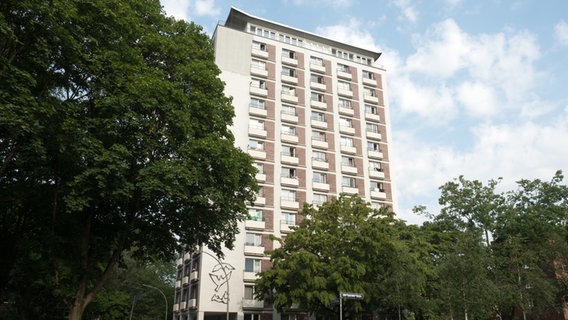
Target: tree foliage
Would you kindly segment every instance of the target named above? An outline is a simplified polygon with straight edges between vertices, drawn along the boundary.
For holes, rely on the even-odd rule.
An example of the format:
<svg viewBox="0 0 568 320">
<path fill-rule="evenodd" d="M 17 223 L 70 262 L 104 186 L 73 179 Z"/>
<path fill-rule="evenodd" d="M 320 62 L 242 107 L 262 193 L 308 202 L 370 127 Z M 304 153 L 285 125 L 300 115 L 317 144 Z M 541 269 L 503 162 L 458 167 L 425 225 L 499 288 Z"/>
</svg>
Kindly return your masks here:
<svg viewBox="0 0 568 320">
<path fill-rule="evenodd" d="M 246 203 L 253 199 L 256 185 L 250 157 L 233 146 L 234 139 L 228 128 L 234 115 L 230 98 L 225 96 L 209 38 L 197 25 L 165 17 L 157 0 L 116 1 L 108 0 L 7 0 L 0 4 L 0 242 L 1 249 L 0 293 L 13 298 L 20 305 L 22 314 L 42 314 L 28 308 L 42 304 L 32 303 L 38 297 L 34 290 L 45 290 L 49 296 L 58 297 L 62 307 L 69 310 L 71 319 L 79 319 L 85 308 L 100 290 L 125 250 L 136 247 L 139 258 L 154 256 L 165 259 L 175 252 L 177 243 L 205 243 L 219 253 L 223 246 L 231 247 L 240 220 L 246 216 Z"/>
</svg>

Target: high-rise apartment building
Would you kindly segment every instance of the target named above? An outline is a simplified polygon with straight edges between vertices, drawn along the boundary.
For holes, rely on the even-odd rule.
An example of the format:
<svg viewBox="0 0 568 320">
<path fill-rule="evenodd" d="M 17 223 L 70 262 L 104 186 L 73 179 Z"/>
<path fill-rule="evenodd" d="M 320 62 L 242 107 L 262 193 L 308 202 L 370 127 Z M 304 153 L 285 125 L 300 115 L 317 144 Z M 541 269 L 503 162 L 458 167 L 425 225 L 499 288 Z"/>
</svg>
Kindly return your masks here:
<svg viewBox="0 0 568 320">
<path fill-rule="evenodd" d="M 232 8 L 225 24 L 217 26 L 213 39 L 217 64 L 222 71 L 221 78 L 226 84 L 226 94 L 232 96 L 236 114 L 233 129 L 237 145 L 254 157 L 260 189 L 255 204 L 249 208 L 250 220 L 243 222 L 233 251 L 226 250 L 224 260 L 220 261 L 205 248 L 182 254 L 179 259 L 173 319 L 242 320 L 260 320 L 298 318 L 300 314 L 277 315 L 270 304 L 253 299 L 254 285 L 257 273 L 270 267 L 270 262 L 264 251 L 273 249 L 277 244 L 269 236 L 285 237 L 301 218 L 297 213 L 305 202 L 318 205 L 342 193 L 357 194 L 375 207 L 394 206 L 389 150 L 391 138 L 385 81 L 385 70 L 374 64 L 380 53 L 335 41 L 308 32 L 256 17 Z"/>
</svg>

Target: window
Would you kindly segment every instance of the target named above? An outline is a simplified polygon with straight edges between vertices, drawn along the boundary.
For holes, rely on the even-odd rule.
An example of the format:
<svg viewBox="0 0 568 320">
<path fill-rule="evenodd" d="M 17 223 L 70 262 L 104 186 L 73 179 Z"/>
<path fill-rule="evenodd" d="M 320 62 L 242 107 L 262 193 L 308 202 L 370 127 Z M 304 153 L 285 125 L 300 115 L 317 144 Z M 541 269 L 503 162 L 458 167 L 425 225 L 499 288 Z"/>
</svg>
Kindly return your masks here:
<svg viewBox="0 0 568 320">
<path fill-rule="evenodd" d="M 380 133 L 379 128 L 377 124 L 366 124 L 366 131 L 369 132 L 376 133 Z"/>
<path fill-rule="evenodd" d="M 374 80 L 375 78 L 374 73 L 369 71 L 363 70 L 362 75 L 363 73 L 363 78 L 368 79 Z"/>
<path fill-rule="evenodd" d="M 367 96 L 376 97 L 376 93 L 374 89 L 365 87 L 364 86 L 363 91 L 364 96 Z"/>
<path fill-rule="evenodd" d="M 253 33 L 259 36 L 265 37 L 267 38 L 276 39 L 276 33 L 272 31 L 267 30 L 256 26 L 251 25 L 249 29 L 251 33 Z"/>
<path fill-rule="evenodd" d="M 296 169 L 292 168 L 283 167 L 281 173 L 281 177 L 290 178 L 296 178 Z"/>
<path fill-rule="evenodd" d="M 251 314 L 245 313 L 244 316 L 244 320 L 261 320 L 261 314 Z M 245 288 L 245 297 L 246 295 L 246 286 Z M 247 299 L 246 297 L 245 299 Z M 252 293 L 251 294 L 252 296 Z"/>
<path fill-rule="evenodd" d="M 255 167 L 260 174 L 264 173 L 264 164 L 255 162 L 253 163 L 253 167 Z"/>
<path fill-rule="evenodd" d="M 253 98 L 251 98 L 250 107 L 260 109 L 265 109 L 265 107 L 264 100 Z"/>
<path fill-rule="evenodd" d="M 264 61 L 253 59 L 251 62 L 251 68 L 260 69 L 262 70 L 266 70 L 266 63 Z"/>
<path fill-rule="evenodd" d="M 351 101 L 349 100 L 340 98 L 339 101 L 339 106 L 343 108 L 347 108 L 349 109 L 353 108 L 351 106 Z"/>
<path fill-rule="evenodd" d="M 254 294 L 255 292 L 254 285 L 245 285 L 244 290 L 244 296 L 243 298 L 247 300 L 254 300 Z M 259 319 L 261 318 L 259 317 L 258 317 Z M 245 318 L 246 320 L 246 315 Z"/>
<path fill-rule="evenodd" d="M 313 197 L 313 202 L 311 202 L 315 205 L 320 205 L 326 202 L 327 200 L 327 195 L 323 194 L 314 194 Z"/>
<path fill-rule="evenodd" d="M 291 135 L 296 135 L 296 131 L 294 126 L 286 125 L 282 125 L 281 132 L 281 133 Z"/>
<path fill-rule="evenodd" d="M 261 259 L 245 258 L 245 272 L 254 272 L 256 273 L 261 271 Z"/>
<path fill-rule="evenodd" d="M 352 122 L 352 120 L 347 118 L 340 117 L 339 122 L 339 123 L 341 127 L 345 127 L 352 128 L 353 127 Z"/>
<path fill-rule="evenodd" d="M 316 183 L 327 183 L 327 175 L 324 173 L 318 172 L 314 172 L 312 181 Z"/>
<path fill-rule="evenodd" d="M 312 155 L 312 159 L 315 160 L 323 162 L 326 162 L 326 154 L 323 152 L 317 151 L 313 151 Z"/>
<path fill-rule="evenodd" d="M 295 77 L 296 77 L 296 74 L 295 69 L 286 67 L 282 67 L 282 69 L 281 74 L 286 76 Z"/>
<path fill-rule="evenodd" d="M 341 137 L 340 140 L 340 145 L 343 146 L 349 147 L 353 147 L 354 145 L 353 139 L 349 137 Z"/>
<path fill-rule="evenodd" d="M 264 130 L 264 121 L 255 119 L 250 119 L 249 126 L 249 128 L 254 129 Z"/>
<path fill-rule="evenodd" d="M 320 122 L 325 122 L 325 117 L 324 113 L 316 111 L 312 111 L 311 114 L 311 120 L 322 121 Z"/>
<path fill-rule="evenodd" d="M 342 186 L 347 187 L 355 188 L 357 187 L 356 183 L 356 179 L 352 177 L 343 177 L 342 180 Z"/>
<path fill-rule="evenodd" d="M 296 192 L 292 190 L 283 189 L 281 192 L 281 200 L 286 201 L 296 202 Z"/>
<path fill-rule="evenodd" d="M 355 167 L 355 162 L 354 158 L 350 157 L 342 156 L 341 163 L 343 166 L 354 167 Z"/>
<path fill-rule="evenodd" d="M 374 151 L 381 152 L 379 143 L 371 142 L 367 142 L 367 149 L 370 151 Z"/>
<path fill-rule="evenodd" d="M 371 181 L 371 190 L 373 191 L 377 191 L 384 192 L 384 186 L 382 182 L 375 181 Z"/>
<path fill-rule="evenodd" d="M 349 66 L 342 64 L 337 64 L 337 71 L 342 72 L 350 73 L 349 72 Z"/>
<path fill-rule="evenodd" d="M 262 246 L 262 235 L 260 234 L 247 232 L 245 236 L 245 245 L 248 246 Z"/>
<path fill-rule="evenodd" d="M 296 214 L 287 212 L 282 212 L 281 217 L 281 223 L 288 225 L 295 225 L 296 223 Z"/>
<path fill-rule="evenodd" d="M 320 66 L 324 66 L 323 59 L 322 59 L 318 57 L 311 56 L 310 59 L 310 64 Z"/>
<path fill-rule="evenodd" d="M 320 141 L 322 142 L 326 142 L 326 136 L 325 132 L 315 131 L 314 131 L 312 136 L 312 140 Z"/>
<path fill-rule="evenodd" d="M 262 89 L 266 89 L 266 82 L 264 80 L 258 79 L 252 79 L 250 83 L 251 87 L 259 88 Z"/>
<path fill-rule="evenodd" d="M 312 92 L 311 95 L 311 101 L 324 102 L 325 102 L 325 99 L 323 94 L 319 93 Z"/>
<path fill-rule="evenodd" d="M 311 74 L 310 79 L 311 82 L 315 83 L 324 84 L 324 77 L 320 75 Z"/>
<path fill-rule="evenodd" d="M 286 114 L 294 116 L 296 115 L 296 111 L 295 107 L 287 105 L 283 105 L 281 111 L 282 114 Z"/>
<path fill-rule="evenodd" d="M 381 170 L 382 172 L 381 164 L 382 163 L 378 162 L 371 161 L 370 163 L 369 161 L 369 166 L 371 169 L 371 170 L 380 172 Z"/>
<path fill-rule="evenodd" d="M 295 157 L 296 155 L 296 151 L 295 147 L 287 146 L 283 146 L 282 153 L 282 155 L 291 157 Z"/>
<path fill-rule="evenodd" d="M 261 42 L 253 41 L 252 45 L 252 49 L 263 51 L 266 51 L 266 44 Z"/>
<path fill-rule="evenodd" d="M 375 106 L 369 105 L 365 105 L 365 112 L 369 114 L 373 114 L 377 115 L 378 113 L 378 108 Z"/>
<path fill-rule="evenodd" d="M 248 209 L 249 220 L 258 221 L 263 221 L 263 211 L 260 209 Z"/>
<path fill-rule="evenodd" d="M 286 58 L 295 59 L 295 52 L 287 49 L 282 49 L 282 57 Z M 290 38 L 289 36 L 288 38 Z M 282 38 L 282 35 L 281 36 Z"/>
<path fill-rule="evenodd" d="M 350 85 L 348 82 L 342 81 L 338 81 L 338 88 L 339 90 L 343 90 L 350 91 L 351 90 Z"/>
<path fill-rule="evenodd" d="M 249 140 L 249 144 L 248 144 L 250 149 L 259 150 L 264 150 L 264 143 L 262 141 L 254 140 L 250 139 L 252 140 Z"/>
</svg>

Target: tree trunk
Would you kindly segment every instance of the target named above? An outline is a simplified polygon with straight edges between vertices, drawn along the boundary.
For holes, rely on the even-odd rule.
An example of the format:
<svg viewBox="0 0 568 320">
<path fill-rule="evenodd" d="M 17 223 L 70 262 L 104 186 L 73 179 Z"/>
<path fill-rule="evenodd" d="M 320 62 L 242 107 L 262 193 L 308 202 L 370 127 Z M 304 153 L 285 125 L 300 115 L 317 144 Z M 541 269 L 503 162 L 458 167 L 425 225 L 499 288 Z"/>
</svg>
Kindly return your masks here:
<svg viewBox="0 0 568 320">
<path fill-rule="evenodd" d="M 69 314 L 68 319 L 71 320 L 81 320 L 84 310 L 86 306 L 84 303 L 84 299 L 81 299 L 77 298 L 69 310 Z M 77 301 L 77 300 L 81 300 L 82 301 Z"/>
</svg>

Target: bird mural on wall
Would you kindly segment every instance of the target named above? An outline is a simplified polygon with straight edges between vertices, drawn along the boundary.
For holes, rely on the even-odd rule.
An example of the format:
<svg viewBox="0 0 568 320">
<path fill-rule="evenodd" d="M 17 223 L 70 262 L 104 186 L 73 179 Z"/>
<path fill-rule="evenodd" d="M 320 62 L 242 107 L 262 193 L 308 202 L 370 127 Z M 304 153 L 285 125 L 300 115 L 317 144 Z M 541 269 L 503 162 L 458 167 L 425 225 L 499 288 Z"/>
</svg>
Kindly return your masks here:
<svg viewBox="0 0 568 320">
<path fill-rule="evenodd" d="M 211 301 L 226 304 L 228 300 L 228 291 L 227 284 L 231 277 L 232 271 L 236 269 L 231 265 L 227 263 L 220 263 L 215 266 L 209 274 L 211 279 L 216 286 L 214 290 L 215 292 L 211 298 Z M 221 295 L 220 290 L 225 285 L 225 290 Z"/>
</svg>

